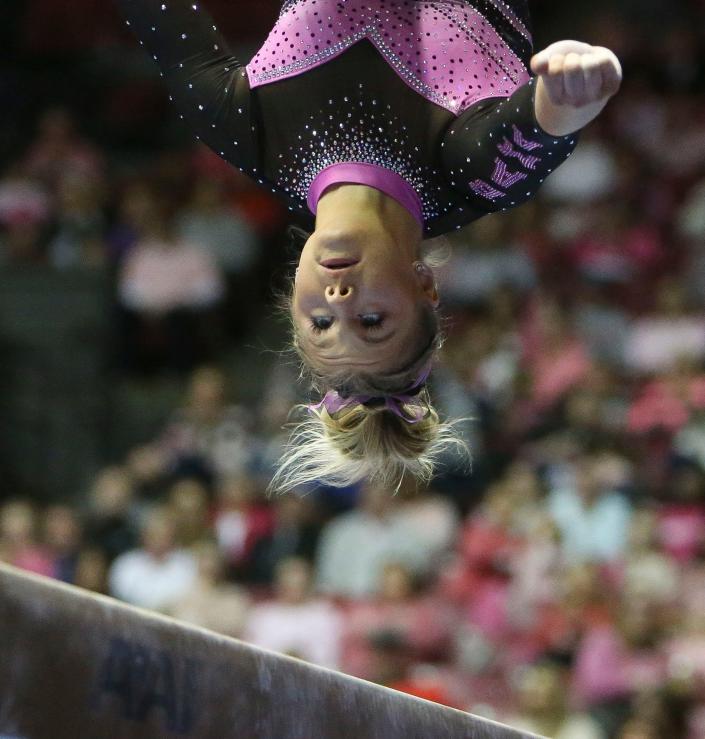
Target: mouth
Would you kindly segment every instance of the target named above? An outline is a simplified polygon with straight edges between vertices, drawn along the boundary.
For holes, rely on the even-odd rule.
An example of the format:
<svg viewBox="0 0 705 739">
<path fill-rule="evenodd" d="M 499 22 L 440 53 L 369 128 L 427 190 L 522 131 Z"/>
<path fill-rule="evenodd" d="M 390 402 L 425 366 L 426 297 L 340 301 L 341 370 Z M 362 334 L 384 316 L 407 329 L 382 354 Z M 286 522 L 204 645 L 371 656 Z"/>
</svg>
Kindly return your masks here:
<svg viewBox="0 0 705 739">
<path fill-rule="evenodd" d="M 323 268 L 337 270 L 353 266 L 359 263 L 359 259 L 349 258 L 331 258 L 320 261 L 320 263 Z"/>
</svg>

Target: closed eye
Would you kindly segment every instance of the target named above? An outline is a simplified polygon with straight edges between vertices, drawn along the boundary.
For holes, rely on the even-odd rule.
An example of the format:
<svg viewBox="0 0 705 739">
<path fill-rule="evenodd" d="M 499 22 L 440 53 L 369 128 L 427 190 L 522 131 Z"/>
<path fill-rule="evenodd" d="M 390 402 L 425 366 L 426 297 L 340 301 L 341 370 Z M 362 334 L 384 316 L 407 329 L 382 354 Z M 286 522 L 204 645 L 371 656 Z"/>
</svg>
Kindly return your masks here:
<svg viewBox="0 0 705 739">
<path fill-rule="evenodd" d="M 311 326 L 314 333 L 318 334 L 328 329 L 332 326 L 333 322 L 333 318 L 329 316 L 313 316 L 311 319 Z"/>
<path fill-rule="evenodd" d="M 384 318 L 380 313 L 371 313 L 369 314 L 363 314 L 359 315 L 360 322 L 363 327 L 367 329 L 374 330 L 380 329 L 383 326 Z"/>
</svg>

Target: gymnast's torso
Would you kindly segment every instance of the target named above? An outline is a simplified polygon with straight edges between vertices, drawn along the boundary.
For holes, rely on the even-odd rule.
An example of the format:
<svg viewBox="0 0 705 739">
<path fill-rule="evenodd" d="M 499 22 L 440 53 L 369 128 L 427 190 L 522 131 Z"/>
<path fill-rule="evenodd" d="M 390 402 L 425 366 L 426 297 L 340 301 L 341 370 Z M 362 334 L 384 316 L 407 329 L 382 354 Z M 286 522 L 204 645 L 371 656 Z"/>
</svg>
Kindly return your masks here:
<svg viewBox="0 0 705 739">
<path fill-rule="evenodd" d="M 532 195 L 546 176 L 573 150 L 575 137 L 553 138 L 538 128 L 533 114 L 533 82 L 527 68 L 532 49 L 525 2 L 497 0 L 441 0 L 434 2 L 379 0 L 289 0 L 261 48 L 245 67 L 233 57 L 204 8 L 191 0 L 118 0 L 127 19 L 160 66 L 179 111 L 196 136 L 237 167 L 285 199 L 289 207 L 311 225 L 319 196 L 331 183 L 350 182 L 375 186 L 396 198 L 418 216 L 428 237 L 457 229 L 487 213 L 517 205 Z"/>
</svg>

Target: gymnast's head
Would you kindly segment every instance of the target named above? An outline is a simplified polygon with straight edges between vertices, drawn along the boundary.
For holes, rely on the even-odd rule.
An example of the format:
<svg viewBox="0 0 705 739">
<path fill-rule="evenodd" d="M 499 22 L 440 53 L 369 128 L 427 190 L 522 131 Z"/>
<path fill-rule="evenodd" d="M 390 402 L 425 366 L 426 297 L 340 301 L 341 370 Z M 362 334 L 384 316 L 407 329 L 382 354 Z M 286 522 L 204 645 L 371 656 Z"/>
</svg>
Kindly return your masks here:
<svg viewBox="0 0 705 739">
<path fill-rule="evenodd" d="M 344 486 L 367 477 L 395 487 L 406 477 L 428 478 L 433 468 L 433 460 L 452 435 L 450 428 L 441 422 L 431 404 L 426 383 L 441 340 L 438 297 L 433 271 L 423 257 L 422 227 L 389 198 L 382 209 L 338 210 L 330 220 L 320 207 L 314 233 L 304 242 L 289 301 L 295 347 L 320 401 L 308 406 L 274 482 L 274 488 L 285 490 L 315 481 Z"/>
</svg>

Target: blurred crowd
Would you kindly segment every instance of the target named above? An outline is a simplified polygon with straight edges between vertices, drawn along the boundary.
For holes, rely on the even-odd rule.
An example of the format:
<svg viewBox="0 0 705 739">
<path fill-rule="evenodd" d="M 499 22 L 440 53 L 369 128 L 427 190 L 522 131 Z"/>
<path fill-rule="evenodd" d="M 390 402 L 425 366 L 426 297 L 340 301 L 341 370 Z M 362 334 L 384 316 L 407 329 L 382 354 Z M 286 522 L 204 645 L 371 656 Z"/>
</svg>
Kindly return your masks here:
<svg viewBox="0 0 705 739">
<path fill-rule="evenodd" d="M 272 499 L 265 492 L 295 392 L 295 371 L 263 356 L 264 390 L 258 398 L 237 397 L 239 379 L 218 368 L 272 316 L 265 299 L 273 265 L 290 259 L 281 246 L 288 216 L 270 196 L 243 180 L 173 127 L 158 80 L 111 16 L 69 36 L 72 47 L 55 49 L 30 20 L 51 8 L 57 14 L 89 0 L 19 2 L 28 14 L 11 19 L 25 32 L 13 38 L 14 67 L 0 74 L 0 100 L 21 100 L 16 73 L 48 43 L 47 57 L 80 89 L 88 58 L 100 61 L 106 85 L 89 78 L 90 90 L 105 89 L 89 107 L 65 91 L 49 105 L 16 104 L 16 132 L 0 136 L 0 276 L 19 270 L 100 270 L 113 275 L 112 369 L 130 378 L 182 377 L 184 396 L 154 439 L 134 439 L 132 451 L 90 477 L 69 503 L 40 504 L 11 490 L 0 490 L 0 559 L 276 650 L 558 739 L 705 738 L 705 31 L 703 2 L 610 4 L 560 33 L 602 43 L 620 54 L 626 73 L 624 89 L 583 136 L 576 154 L 546 183 L 540 197 L 512 213 L 486 219 L 450 238 L 450 258 L 439 271 L 448 335 L 431 391 L 445 415 L 460 419 L 472 454 L 471 470 L 451 457 L 428 489 L 314 489 Z M 536 3 L 537 29 L 556 13 L 546 1 Z M 228 23 L 226 4 L 213 2 L 213 10 Z"/>
</svg>

